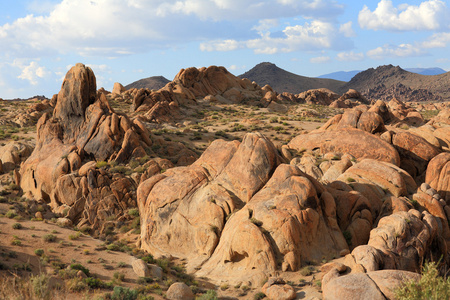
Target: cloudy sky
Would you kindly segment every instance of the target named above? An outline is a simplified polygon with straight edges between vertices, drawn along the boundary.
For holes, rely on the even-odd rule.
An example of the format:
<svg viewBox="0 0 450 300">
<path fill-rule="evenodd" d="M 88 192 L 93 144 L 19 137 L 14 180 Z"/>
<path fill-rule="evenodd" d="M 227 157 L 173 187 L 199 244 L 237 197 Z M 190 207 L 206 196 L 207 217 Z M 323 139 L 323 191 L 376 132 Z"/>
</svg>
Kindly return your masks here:
<svg viewBox="0 0 450 300">
<path fill-rule="evenodd" d="M 261 62 L 267 61 L 294 73 L 312 77 L 336 71 L 360 70 L 387 64 L 399 65 L 403 67 L 439 67 L 450 71 L 450 2 L 441 0 L 417 1 L 377 0 L 367 1 L 345 0 L 167 0 L 16 0 L 0 2 L 0 98 L 9 99 L 18 97 L 27 98 L 36 95 L 51 96 L 59 91 L 64 75 L 71 66 L 78 62 L 91 66 L 96 74 L 98 86 L 111 90 L 114 82 L 120 82 L 125 85 L 142 78 L 161 75 L 171 80 L 181 68 L 222 65 L 237 76 Z"/>
</svg>

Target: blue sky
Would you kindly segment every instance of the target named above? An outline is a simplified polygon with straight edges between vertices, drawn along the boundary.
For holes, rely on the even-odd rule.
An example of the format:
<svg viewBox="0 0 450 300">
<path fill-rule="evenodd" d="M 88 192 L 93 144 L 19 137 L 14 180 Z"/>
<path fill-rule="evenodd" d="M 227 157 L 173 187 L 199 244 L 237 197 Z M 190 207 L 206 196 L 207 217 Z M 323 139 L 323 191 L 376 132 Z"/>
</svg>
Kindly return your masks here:
<svg viewBox="0 0 450 300">
<path fill-rule="evenodd" d="M 167 1 L 151 0 L 2 0 L 0 6 L 0 99 L 26 98 L 36 95 L 51 96 L 59 91 L 64 75 L 71 66 L 78 62 L 91 66 L 96 75 L 98 86 L 111 90 L 115 81 L 125 85 L 142 78 L 160 75 L 172 80 L 181 68 L 217 65 L 224 66 L 235 75 L 241 74 L 261 62 L 269 61 L 293 73 L 312 77 L 336 71 L 360 70 L 387 64 L 399 65 L 404 68 L 417 67 L 439 67 L 450 71 L 450 2 L 441 0 L 415 1 L 378 0 L 370 1 L 332 0 L 171 0 Z"/>
</svg>

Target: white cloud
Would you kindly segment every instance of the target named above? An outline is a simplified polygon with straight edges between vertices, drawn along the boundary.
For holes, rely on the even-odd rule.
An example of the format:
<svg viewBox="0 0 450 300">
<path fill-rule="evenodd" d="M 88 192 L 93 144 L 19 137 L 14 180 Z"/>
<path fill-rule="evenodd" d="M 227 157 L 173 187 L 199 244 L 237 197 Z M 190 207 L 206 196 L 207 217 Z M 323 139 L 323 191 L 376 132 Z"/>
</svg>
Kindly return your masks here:
<svg viewBox="0 0 450 300">
<path fill-rule="evenodd" d="M 236 50 L 241 47 L 240 43 L 238 41 L 234 40 L 217 40 L 215 41 L 211 41 L 203 43 L 200 44 L 200 50 L 203 51 L 209 51 L 207 52 L 216 51 L 231 51 Z"/>
<path fill-rule="evenodd" d="M 362 53 L 356 53 L 352 51 L 348 52 L 341 52 L 337 54 L 337 60 L 342 61 L 360 61 L 364 59 L 364 54 Z"/>
<path fill-rule="evenodd" d="M 20 61 L 15 61 L 12 65 L 21 69 L 21 73 L 17 78 L 25 80 L 28 80 L 32 85 L 36 85 L 38 84 L 38 80 L 39 78 L 43 78 L 48 74 L 47 70 L 43 67 L 39 66 L 39 65 L 36 61 L 32 61 L 29 65 L 25 65 Z"/>
<path fill-rule="evenodd" d="M 450 42 L 450 32 L 447 32 L 443 33 L 436 33 L 431 36 L 428 40 L 424 41 L 421 45 L 422 48 L 445 48 Z"/>
<path fill-rule="evenodd" d="M 242 65 L 240 66 L 236 65 L 232 65 L 227 68 L 229 71 L 244 70 L 247 68 L 246 65 Z"/>
<path fill-rule="evenodd" d="M 330 61 L 330 57 L 326 56 L 321 56 L 319 57 L 315 57 L 310 59 L 310 62 L 313 63 L 317 64 L 329 62 Z"/>
<path fill-rule="evenodd" d="M 358 18 L 359 25 L 363 28 L 367 29 L 376 30 L 412 31 L 417 30 L 443 30 L 450 28 L 448 20 L 450 16 L 450 12 L 445 2 L 440 0 L 431 0 L 422 2 L 419 6 L 404 4 L 397 7 L 394 7 L 391 0 L 381 0 L 376 9 L 372 11 L 365 5 L 359 13 Z"/>
<path fill-rule="evenodd" d="M 373 59 L 383 59 L 387 57 L 396 57 L 394 58 L 404 57 L 421 56 L 426 54 L 423 49 L 413 45 L 409 44 L 402 44 L 398 46 L 386 45 L 367 51 L 367 56 Z"/>
<path fill-rule="evenodd" d="M 29 15 L 0 26 L 0 53 L 13 53 L 17 57 L 38 57 L 48 55 L 74 53 L 86 56 L 93 55 L 112 57 L 174 46 L 195 40 L 228 39 L 236 35 L 249 37 L 253 35 L 251 27 L 267 28 L 274 19 L 294 17 L 333 19 L 343 11 L 343 7 L 333 0 L 315 0 L 312 5 L 310 1 L 302 0 L 280 2 L 276 0 L 265 1 L 255 0 L 98 0 L 63 0 L 58 3 L 53 0 L 46 0 L 41 11 L 48 12 L 43 15 Z M 37 1 L 33 1 L 34 12 L 38 12 Z M 263 19 L 273 19 L 262 21 L 255 26 L 256 21 Z M 243 28 L 241 24 L 249 26 Z"/>
<path fill-rule="evenodd" d="M 346 37 L 355 37 L 356 35 L 356 34 L 352 27 L 352 21 L 348 21 L 350 22 L 345 23 L 340 26 L 339 32 L 343 34 Z"/>
<path fill-rule="evenodd" d="M 264 54 L 287 53 L 295 51 L 303 51 L 329 49 L 340 50 L 346 49 L 352 46 L 352 42 L 338 31 L 332 23 L 316 20 L 301 25 L 287 26 L 282 32 L 284 36 L 278 37 L 273 37 L 271 32 L 260 33 L 260 37 L 244 41 L 226 40 L 213 41 L 208 43 L 203 43 L 200 48 L 203 51 L 228 51 L 235 50 L 239 48 L 244 48 L 253 49 L 256 54 Z"/>
</svg>

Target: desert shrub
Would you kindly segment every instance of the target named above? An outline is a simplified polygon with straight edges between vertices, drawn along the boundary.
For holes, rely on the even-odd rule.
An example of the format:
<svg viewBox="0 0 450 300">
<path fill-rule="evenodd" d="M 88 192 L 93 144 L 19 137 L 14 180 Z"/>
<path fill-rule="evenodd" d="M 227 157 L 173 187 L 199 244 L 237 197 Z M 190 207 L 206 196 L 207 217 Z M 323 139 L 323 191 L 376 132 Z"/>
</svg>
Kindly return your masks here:
<svg viewBox="0 0 450 300">
<path fill-rule="evenodd" d="M 19 229 L 23 228 L 23 227 L 21 223 L 14 223 L 13 225 L 12 223 L 12 228 L 15 229 Z"/>
<path fill-rule="evenodd" d="M 263 299 L 267 296 L 262 292 L 259 292 L 254 295 L 254 300 L 258 300 Z"/>
<path fill-rule="evenodd" d="M 300 274 L 303 276 L 308 276 L 312 274 L 315 270 L 316 269 L 312 266 L 307 266 L 305 267 L 300 270 Z"/>
<path fill-rule="evenodd" d="M 71 240 L 78 240 L 76 239 L 80 238 L 81 234 L 80 232 L 75 232 L 77 233 L 71 234 L 67 237 Z"/>
<path fill-rule="evenodd" d="M 217 293 L 215 290 L 208 290 L 206 293 L 197 298 L 199 300 L 218 300 Z"/>
<path fill-rule="evenodd" d="M 50 291 L 48 284 L 49 280 L 48 276 L 45 274 L 39 274 L 41 275 L 32 276 L 30 279 L 32 286 L 34 294 L 40 299 L 50 299 L 51 294 Z"/>
<path fill-rule="evenodd" d="M 117 287 L 114 287 L 111 297 L 112 300 L 133 300 L 137 299 L 138 295 L 138 291 L 136 290 L 123 287 L 119 286 L 115 286 Z"/>
<path fill-rule="evenodd" d="M 128 211 L 128 215 L 136 217 L 140 216 L 139 215 L 139 209 L 135 208 L 130 209 Z"/>
<path fill-rule="evenodd" d="M 17 214 L 15 210 L 9 210 L 5 215 L 6 217 L 11 219 L 17 216 Z"/>
<path fill-rule="evenodd" d="M 101 168 L 106 166 L 109 164 L 105 161 L 98 161 L 96 164 L 96 168 Z"/>
<path fill-rule="evenodd" d="M 17 246 L 21 246 L 21 241 L 19 239 L 15 238 L 13 238 L 12 242 L 11 240 L 11 245 Z"/>
<path fill-rule="evenodd" d="M 417 282 L 412 280 L 404 283 L 395 290 L 396 299 L 400 300 L 415 299 L 450 299 L 450 278 L 445 279 L 439 275 L 436 262 L 430 262 L 425 264 L 422 271 L 422 275 L 421 279 Z"/>
<path fill-rule="evenodd" d="M 263 225 L 263 222 L 261 221 L 256 219 L 256 218 L 253 217 L 250 219 L 251 223 L 252 223 L 259 227 Z"/>
<path fill-rule="evenodd" d="M 162 268 L 164 272 L 167 272 L 169 268 L 170 262 L 168 259 L 157 259 L 156 262 L 156 264 Z"/>
<path fill-rule="evenodd" d="M 77 277 L 74 277 L 68 281 L 67 286 L 68 290 L 73 292 L 77 292 L 85 290 L 89 287 L 88 286 L 85 282 L 85 281 Z"/>
<path fill-rule="evenodd" d="M 125 274 L 119 272 L 115 272 L 113 275 L 113 278 L 117 280 L 122 281 L 125 279 Z"/>
<path fill-rule="evenodd" d="M 70 265 L 70 269 L 75 270 L 80 270 L 84 272 L 87 276 L 90 276 L 90 272 L 89 269 L 86 268 L 82 265 L 78 263 L 75 263 Z"/>
<path fill-rule="evenodd" d="M 44 250 L 42 249 L 35 249 L 34 253 L 36 254 L 34 255 L 41 256 L 44 254 Z"/>
<path fill-rule="evenodd" d="M 48 235 L 44 235 L 43 238 L 45 242 L 54 242 L 56 240 L 56 236 L 52 234 L 46 234 Z"/>
</svg>

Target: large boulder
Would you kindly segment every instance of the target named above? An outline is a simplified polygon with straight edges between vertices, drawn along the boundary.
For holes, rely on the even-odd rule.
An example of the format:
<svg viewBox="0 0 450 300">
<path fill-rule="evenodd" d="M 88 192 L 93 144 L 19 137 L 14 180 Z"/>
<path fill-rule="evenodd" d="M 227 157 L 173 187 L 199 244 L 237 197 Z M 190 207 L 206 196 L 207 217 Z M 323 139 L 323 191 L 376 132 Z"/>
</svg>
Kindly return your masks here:
<svg viewBox="0 0 450 300">
<path fill-rule="evenodd" d="M 419 274 L 412 272 L 396 270 L 384 270 L 340 276 L 337 270 L 334 269 L 323 277 L 322 283 L 323 295 L 324 300 L 369 299 L 377 299 L 384 300 L 388 299 L 392 300 L 396 299 L 394 291 L 397 287 L 401 286 L 404 282 L 412 280 L 418 282 L 421 276 Z"/>
<path fill-rule="evenodd" d="M 345 263 L 352 269 L 357 269 L 358 264 L 365 271 L 372 271 L 384 269 L 396 269 L 416 272 L 420 271 L 421 261 L 443 259 L 445 262 L 447 258 L 447 247 L 443 237 L 442 232 L 435 217 L 426 211 L 421 213 L 416 210 L 412 209 L 407 212 L 400 211 L 380 219 L 377 227 L 370 232 L 370 238 L 367 245 L 355 247 L 351 254 L 347 255 Z"/>
<path fill-rule="evenodd" d="M 443 199 L 448 203 L 450 200 L 450 152 L 445 152 L 436 156 L 429 162 L 426 173 L 425 182 L 427 183 L 438 192 Z"/>
<path fill-rule="evenodd" d="M 176 256 L 189 259 L 189 266 L 195 267 L 212 254 L 218 242 L 228 216 L 245 205 L 256 192 L 263 187 L 281 160 L 273 144 L 260 133 L 246 135 L 241 143 L 236 141 L 226 142 L 222 140 L 215 140 L 197 161 L 191 166 L 171 169 L 162 174 L 151 177 L 139 185 L 137 195 L 141 218 L 141 229 L 142 248 L 154 254 L 162 254 L 169 253 Z"/>
<path fill-rule="evenodd" d="M 312 178 L 293 166 L 282 164 L 277 169 L 267 184 L 239 211 L 233 214 L 225 225 L 218 245 L 210 259 L 205 263 L 197 273 L 198 276 L 205 276 L 215 280 L 224 280 L 234 283 L 245 280 L 258 284 L 268 275 L 273 275 L 280 266 L 285 270 L 297 271 L 301 266 L 307 263 L 337 256 L 341 250 L 347 249 L 347 244 L 337 224 L 334 199 L 320 184 Z"/>
<path fill-rule="evenodd" d="M 348 153 L 359 159 L 364 158 L 370 158 L 391 163 L 396 165 L 400 165 L 400 159 L 399 155 L 393 146 L 387 143 L 376 136 L 359 129 L 349 128 L 329 131 L 318 131 L 307 134 L 297 136 L 289 142 L 288 147 L 299 151 L 319 149 L 321 153 L 333 152 L 342 153 Z"/>
</svg>

